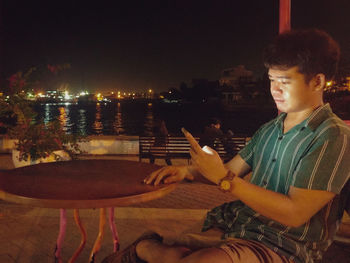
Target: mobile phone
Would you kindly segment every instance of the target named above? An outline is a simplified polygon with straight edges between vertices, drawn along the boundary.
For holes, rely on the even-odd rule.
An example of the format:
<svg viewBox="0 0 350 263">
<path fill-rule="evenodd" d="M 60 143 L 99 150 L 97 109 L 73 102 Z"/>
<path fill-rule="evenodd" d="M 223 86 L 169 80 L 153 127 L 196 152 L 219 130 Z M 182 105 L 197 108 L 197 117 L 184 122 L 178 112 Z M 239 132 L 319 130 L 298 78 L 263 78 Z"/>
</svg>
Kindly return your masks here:
<svg viewBox="0 0 350 263">
<path fill-rule="evenodd" d="M 207 145 L 203 146 L 202 150 L 207 153 L 213 155 L 213 151 L 207 146 L 205 146 Z"/>
</svg>

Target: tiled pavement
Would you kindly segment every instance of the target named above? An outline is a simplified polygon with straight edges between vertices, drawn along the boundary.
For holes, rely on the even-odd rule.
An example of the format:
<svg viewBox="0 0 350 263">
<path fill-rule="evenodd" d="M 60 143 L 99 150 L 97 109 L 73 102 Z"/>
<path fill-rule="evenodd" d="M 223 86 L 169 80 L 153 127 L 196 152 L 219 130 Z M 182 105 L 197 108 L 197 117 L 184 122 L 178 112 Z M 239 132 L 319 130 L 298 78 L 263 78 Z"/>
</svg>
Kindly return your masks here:
<svg viewBox="0 0 350 263">
<path fill-rule="evenodd" d="M 154 230 L 165 236 L 170 237 L 181 232 L 197 222 L 205 213 L 208 209 L 223 202 L 230 200 L 230 196 L 219 191 L 213 186 L 191 183 L 193 184 L 180 184 L 176 190 L 164 198 L 130 207 L 115 209 L 115 216 L 118 232 L 121 242 L 121 249 L 129 244 L 142 233 L 148 229 Z M 53 253 L 59 227 L 59 210 L 55 209 L 36 208 L 13 204 L 0 200 L 0 263 L 30 263 L 53 262 Z M 87 209 L 80 211 L 80 216 L 87 231 L 87 242 L 84 249 L 76 262 L 87 262 L 91 248 L 98 232 L 99 210 Z M 64 263 L 68 260 L 80 243 L 80 234 L 75 225 L 72 210 L 67 210 L 68 219 L 67 232 L 61 254 Z M 350 251 L 343 245 L 332 245 L 323 262 L 336 263 L 350 262 Z M 101 249 L 96 258 L 96 262 L 100 262 L 105 257 L 112 252 L 111 234 L 106 223 L 104 240 Z M 12 163 L 8 155 L 0 155 L 0 169 L 12 169 Z M 96 158 L 117 158 L 114 156 L 95 157 Z M 176 164 L 185 162 L 180 160 L 175 160 Z M 136 156 L 127 159 L 137 160 Z"/>
</svg>

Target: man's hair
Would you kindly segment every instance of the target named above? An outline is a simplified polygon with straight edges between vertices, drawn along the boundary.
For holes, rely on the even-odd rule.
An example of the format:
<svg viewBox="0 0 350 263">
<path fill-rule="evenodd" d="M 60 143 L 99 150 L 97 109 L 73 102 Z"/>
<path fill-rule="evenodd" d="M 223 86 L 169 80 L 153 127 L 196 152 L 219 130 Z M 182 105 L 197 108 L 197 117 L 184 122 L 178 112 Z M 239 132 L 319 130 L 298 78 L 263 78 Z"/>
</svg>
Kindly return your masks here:
<svg viewBox="0 0 350 263">
<path fill-rule="evenodd" d="M 323 73 L 327 81 L 333 79 L 338 67 L 340 52 L 339 46 L 331 36 L 325 32 L 317 29 L 308 29 L 306 30 L 293 30 L 285 32 L 277 36 L 270 45 L 265 48 L 263 55 L 263 59 L 265 67 L 269 68 L 288 69 L 295 66 L 298 66 L 299 72 L 305 76 L 305 81 L 309 82 L 316 74 Z"/>
<path fill-rule="evenodd" d="M 210 124 L 216 125 L 219 124 L 221 125 L 221 120 L 215 117 L 211 117 L 213 118 L 210 118 Z"/>
</svg>

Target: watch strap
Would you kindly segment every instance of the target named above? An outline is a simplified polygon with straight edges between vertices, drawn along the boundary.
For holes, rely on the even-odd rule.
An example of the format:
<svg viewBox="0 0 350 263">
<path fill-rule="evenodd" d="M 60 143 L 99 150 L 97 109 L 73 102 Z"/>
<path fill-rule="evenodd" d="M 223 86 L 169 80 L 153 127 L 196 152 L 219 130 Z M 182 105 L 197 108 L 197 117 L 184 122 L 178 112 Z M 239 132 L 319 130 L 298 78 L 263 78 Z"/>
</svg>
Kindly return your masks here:
<svg viewBox="0 0 350 263">
<path fill-rule="evenodd" d="M 232 182 L 234 178 L 236 175 L 230 170 L 228 170 L 226 176 L 224 177 L 219 181 L 218 185 L 220 189 L 226 192 L 232 190 Z M 225 191 L 222 187 L 222 182 L 225 181 L 226 181 L 230 183 L 230 189 L 226 190 Z"/>
</svg>

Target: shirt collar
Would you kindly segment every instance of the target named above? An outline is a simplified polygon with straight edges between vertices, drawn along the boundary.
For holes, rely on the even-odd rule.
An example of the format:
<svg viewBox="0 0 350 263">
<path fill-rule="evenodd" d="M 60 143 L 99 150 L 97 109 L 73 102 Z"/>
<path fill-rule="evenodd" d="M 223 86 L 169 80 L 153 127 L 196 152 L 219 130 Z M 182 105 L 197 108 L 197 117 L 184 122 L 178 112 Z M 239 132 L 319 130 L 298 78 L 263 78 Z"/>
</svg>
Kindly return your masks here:
<svg viewBox="0 0 350 263">
<path fill-rule="evenodd" d="M 326 103 L 326 104 L 319 107 L 315 110 L 312 113 L 307 119 L 303 121 L 305 124 L 304 126 L 309 128 L 314 131 L 320 124 L 330 116 L 333 114 L 333 113 L 329 104 L 330 103 Z M 282 122 L 285 118 L 287 114 L 283 112 L 275 119 L 275 125 Z"/>
<path fill-rule="evenodd" d="M 321 106 L 314 111 L 308 118 L 306 122 L 305 126 L 308 126 L 312 131 L 316 130 L 319 125 L 329 117 L 333 114 L 333 113 L 329 104 L 330 103 L 326 103 L 326 104 Z"/>
<path fill-rule="evenodd" d="M 277 125 L 277 124 L 282 122 L 286 116 L 286 113 L 283 112 L 279 114 L 275 120 L 275 125 Z"/>
</svg>

